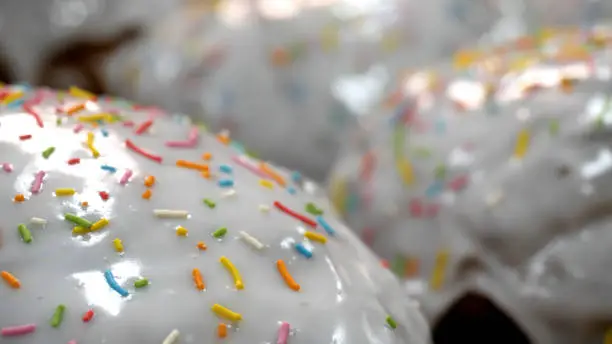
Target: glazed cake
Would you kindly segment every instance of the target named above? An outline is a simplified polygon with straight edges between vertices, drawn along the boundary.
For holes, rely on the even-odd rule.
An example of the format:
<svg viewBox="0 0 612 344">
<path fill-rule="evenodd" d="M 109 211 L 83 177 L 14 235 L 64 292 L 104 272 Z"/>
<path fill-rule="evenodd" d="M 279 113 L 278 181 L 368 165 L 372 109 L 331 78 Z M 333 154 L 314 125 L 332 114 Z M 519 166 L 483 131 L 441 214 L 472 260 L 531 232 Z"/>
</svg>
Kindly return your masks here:
<svg viewBox="0 0 612 344">
<path fill-rule="evenodd" d="M 76 87 L 62 92 L 18 86 L 5 86 L 0 89 L 0 230 L 0 342 L 5 343 L 268 343 L 289 344 L 332 343 L 377 343 L 428 344 L 429 330 L 416 302 L 403 298 L 398 281 L 342 223 L 338 221 L 325 200 L 311 195 L 300 176 L 249 157 L 224 133 L 212 136 L 183 117 L 165 115 L 161 111 L 106 97 L 97 97 Z"/>
<path fill-rule="evenodd" d="M 261 157 L 300 171 L 318 181 L 324 180 L 347 133 L 354 129 L 358 117 L 366 113 L 381 97 L 384 86 L 397 69 L 449 50 L 449 43 L 469 42 L 480 33 L 489 29 L 499 15 L 492 7 L 469 12 L 485 1 L 474 1 L 470 4 L 453 0 L 453 11 L 468 7 L 464 21 L 482 17 L 480 25 L 468 30 L 454 29 L 460 24 L 446 5 L 448 1 L 429 1 L 425 4 L 409 0 L 355 1 L 334 0 L 316 1 L 238 0 L 222 0 L 212 9 L 209 2 L 190 2 L 178 11 L 170 12 L 153 32 L 150 39 L 143 41 L 136 51 L 128 46 L 107 65 L 107 73 L 113 90 L 145 103 L 160 104 L 172 111 L 187 113 L 205 122 L 214 130 L 227 130 Z"/>
<path fill-rule="evenodd" d="M 333 201 L 348 223 L 376 253 L 388 261 L 391 269 L 404 280 L 407 292 L 419 298 L 432 325 L 434 342 L 571 344 L 592 343 L 611 343 L 610 282 L 603 271 L 612 258 L 605 248 L 610 238 L 608 210 L 612 195 L 610 184 L 612 160 L 610 133 L 611 116 L 610 43 L 612 37 L 608 31 L 546 30 L 537 38 L 526 38 L 485 52 L 465 51 L 457 55 L 453 64 L 444 64 L 406 76 L 375 113 L 364 122 L 363 130 L 352 138 L 351 147 L 336 167 L 331 179 L 330 191 Z M 484 314 L 477 324 L 470 324 L 469 318 Z"/>
</svg>

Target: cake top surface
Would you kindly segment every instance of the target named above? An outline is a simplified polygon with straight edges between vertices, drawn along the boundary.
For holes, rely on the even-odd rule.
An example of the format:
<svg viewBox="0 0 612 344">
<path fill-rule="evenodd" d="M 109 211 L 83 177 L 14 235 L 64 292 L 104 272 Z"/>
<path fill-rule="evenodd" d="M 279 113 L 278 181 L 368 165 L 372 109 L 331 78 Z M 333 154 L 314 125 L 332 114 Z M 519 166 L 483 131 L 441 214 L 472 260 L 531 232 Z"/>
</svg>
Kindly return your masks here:
<svg viewBox="0 0 612 344">
<path fill-rule="evenodd" d="M 70 339 L 80 343 L 195 343 L 200 341 L 238 343 L 426 343 L 428 334 L 416 305 L 403 297 L 395 280 L 333 215 L 325 200 L 309 195 L 300 176 L 248 157 L 225 133 L 209 135 L 183 117 L 170 117 L 157 110 L 90 94 L 75 88 L 63 93 L 20 86 L 6 86 L 0 89 L 0 193 L 4 195 L 0 201 L 0 264 L 3 300 L 0 310 L 1 333 L 15 343 L 67 343 Z"/>
</svg>

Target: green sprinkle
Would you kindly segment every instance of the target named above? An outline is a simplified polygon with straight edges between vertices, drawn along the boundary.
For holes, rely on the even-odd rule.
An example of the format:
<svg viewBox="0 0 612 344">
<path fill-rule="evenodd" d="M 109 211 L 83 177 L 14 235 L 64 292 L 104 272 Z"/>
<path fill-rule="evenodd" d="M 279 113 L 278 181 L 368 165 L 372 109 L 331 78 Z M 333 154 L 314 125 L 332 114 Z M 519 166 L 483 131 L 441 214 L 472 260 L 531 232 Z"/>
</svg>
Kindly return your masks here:
<svg viewBox="0 0 612 344">
<path fill-rule="evenodd" d="M 18 226 L 18 230 L 20 235 L 22 239 L 25 243 L 31 243 L 32 241 L 32 237 L 31 233 L 25 224 L 19 224 Z"/>
<path fill-rule="evenodd" d="M 66 213 L 64 218 L 69 221 L 81 227 L 88 228 L 92 227 L 92 223 L 87 220 L 70 213 Z"/>
<path fill-rule="evenodd" d="M 406 259 L 404 256 L 400 255 L 396 255 L 396 256 L 393 262 L 391 270 L 398 276 L 403 277 L 406 269 Z"/>
<path fill-rule="evenodd" d="M 605 127 L 605 123 L 604 118 L 603 116 L 599 116 L 596 120 L 595 125 L 595 129 L 598 130 L 603 130 Z"/>
<path fill-rule="evenodd" d="M 140 279 L 134 282 L 134 286 L 135 288 L 139 288 L 146 287 L 149 283 L 149 281 L 148 280 L 143 278 L 144 279 Z"/>
<path fill-rule="evenodd" d="M 421 158 L 428 158 L 432 155 L 431 150 L 425 147 L 416 147 L 412 149 L 412 153 L 418 157 Z"/>
<path fill-rule="evenodd" d="M 46 159 L 48 159 L 55 150 L 55 147 L 50 147 L 43 151 L 42 156 Z"/>
<path fill-rule="evenodd" d="M 59 126 L 62 124 L 62 120 L 61 118 L 57 118 L 56 121 L 56 125 Z"/>
<path fill-rule="evenodd" d="M 216 205 L 217 204 L 213 201 L 209 199 L 204 199 L 203 201 L 209 208 L 214 209 Z"/>
<path fill-rule="evenodd" d="M 319 208 L 314 204 L 310 202 L 306 204 L 305 208 L 306 212 L 307 212 L 315 216 L 322 215 L 324 214 L 323 210 Z"/>
<path fill-rule="evenodd" d="M 397 328 L 397 324 L 394 319 L 391 316 L 387 316 L 386 321 L 389 326 L 393 329 L 395 329 Z"/>
<path fill-rule="evenodd" d="M 446 166 L 442 164 L 440 165 L 438 165 L 435 169 L 435 175 L 437 179 L 441 179 L 445 178 L 447 171 Z"/>
<path fill-rule="evenodd" d="M 227 229 L 226 227 L 222 227 L 213 232 L 213 237 L 217 238 L 221 238 L 226 235 L 227 231 Z"/>
<path fill-rule="evenodd" d="M 51 319 L 50 324 L 52 327 L 56 328 L 60 326 L 63 320 L 63 317 L 65 309 L 65 305 L 61 304 L 59 305 L 58 305 Z"/>
<path fill-rule="evenodd" d="M 550 124 L 549 125 L 549 131 L 551 135 L 555 135 L 558 133 L 559 129 L 559 122 L 556 120 L 551 120 Z"/>
</svg>

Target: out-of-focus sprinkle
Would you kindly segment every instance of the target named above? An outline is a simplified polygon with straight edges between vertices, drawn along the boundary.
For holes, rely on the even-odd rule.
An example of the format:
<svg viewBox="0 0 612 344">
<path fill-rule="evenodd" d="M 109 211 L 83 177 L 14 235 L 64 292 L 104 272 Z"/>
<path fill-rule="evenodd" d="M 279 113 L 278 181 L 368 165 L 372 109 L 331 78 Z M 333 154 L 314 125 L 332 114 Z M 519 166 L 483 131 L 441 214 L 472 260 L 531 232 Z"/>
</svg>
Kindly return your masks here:
<svg viewBox="0 0 612 344">
<path fill-rule="evenodd" d="M 294 246 L 294 247 L 298 253 L 309 259 L 310 258 L 313 256 L 312 252 L 305 247 L 302 243 L 296 243 Z"/>
<path fill-rule="evenodd" d="M 324 236 L 318 233 L 310 231 L 306 231 L 304 234 L 304 236 L 310 240 L 319 242 L 324 244 L 327 242 L 327 238 Z"/>
<path fill-rule="evenodd" d="M 305 208 L 306 212 L 307 212 L 314 216 L 323 215 L 323 210 L 317 207 L 314 203 L 310 202 L 306 204 Z"/>
<path fill-rule="evenodd" d="M 274 185 L 270 180 L 262 179 L 258 181 L 260 185 L 269 189 L 273 189 Z"/>
<path fill-rule="evenodd" d="M 109 165 L 104 164 L 106 165 L 101 165 L 101 169 L 112 173 L 114 173 L 118 170 L 114 167 Z"/>
<path fill-rule="evenodd" d="M 216 207 L 216 203 L 213 201 L 209 199 L 204 199 L 203 202 L 205 204 L 210 208 L 213 209 Z"/>
<path fill-rule="evenodd" d="M 397 324 L 394 319 L 390 316 L 387 316 L 386 321 L 390 328 L 395 329 L 397 328 Z"/>
<path fill-rule="evenodd" d="M 219 323 L 218 326 L 217 333 L 219 338 L 223 338 L 227 337 L 227 325 L 223 323 Z"/>
<path fill-rule="evenodd" d="M 218 181 L 218 185 L 225 188 L 228 187 L 233 187 L 234 185 L 234 181 L 230 179 L 222 179 Z"/>
<path fill-rule="evenodd" d="M 335 235 L 335 231 L 325 220 L 322 216 L 317 216 L 316 219 L 318 223 L 328 234 L 328 235 L 333 236 Z"/>
<path fill-rule="evenodd" d="M 36 330 L 36 325 L 34 324 L 26 324 L 28 325 L 24 325 L 7 327 L 0 329 L 0 333 L 3 337 L 7 337 L 20 336 L 27 334 L 32 333 Z"/>
<path fill-rule="evenodd" d="M 527 151 L 529 146 L 530 136 L 530 132 L 526 129 L 522 129 L 518 135 L 514 151 L 514 154 L 513 154 L 515 158 L 523 158 Z"/>
<path fill-rule="evenodd" d="M 13 171 L 13 166 L 9 163 L 2 163 L 2 168 L 5 172 L 9 173 Z"/>
<path fill-rule="evenodd" d="M 164 340 L 162 343 L 163 344 L 176 344 L 179 338 L 180 334 L 180 333 L 177 329 L 173 329 Z"/>
<path fill-rule="evenodd" d="M 103 201 L 107 201 L 110 197 L 110 195 L 108 192 L 104 191 L 101 191 L 97 193 L 99 194 L 99 195 Z"/>
<path fill-rule="evenodd" d="M 196 246 L 199 250 L 203 251 L 207 249 L 207 248 L 206 244 L 202 241 L 199 241 Z"/>
<path fill-rule="evenodd" d="M 277 344 L 287 344 L 290 332 L 290 324 L 286 322 L 282 322 L 279 328 L 277 336 Z"/>
<path fill-rule="evenodd" d="M 150 199 L 151 195 L 152 195 L 152 191 L 150 189 L 146 189 L 148 190 L 145 190 L 145 193 L 144 191 L 141 197 L 146 200 Z"/>
<path fill-rule="evenodd" d="M 154 176 L 150 175 L 149 175 L 145 177 L 144 181 L 144 185 L 147 187 L 152 187 L 155 183 L 156 180 Z"/>
</svg>

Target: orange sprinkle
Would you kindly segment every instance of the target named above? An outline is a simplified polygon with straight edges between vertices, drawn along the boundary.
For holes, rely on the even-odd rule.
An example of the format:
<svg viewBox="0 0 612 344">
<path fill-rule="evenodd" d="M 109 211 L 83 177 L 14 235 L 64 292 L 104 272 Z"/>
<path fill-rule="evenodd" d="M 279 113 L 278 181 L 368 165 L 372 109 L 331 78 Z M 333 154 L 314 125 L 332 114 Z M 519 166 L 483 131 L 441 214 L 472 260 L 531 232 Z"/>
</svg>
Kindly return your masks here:
<svg viewBox="0 0 612 344">
<path fill-rule="evenodd" d="M 203 160 L 207 160 L 207 161 L 212 159 L 212 154 L 209 152 L 207 152 L 203 154 L 202 157 Z"/>
<path fill-rule="evenodd" d="M 203 175 L 201 176 L 207 179 L 210 179 L 211 176 L 210 171 L 202 171 L 201 175 Z"/>
<path fill-rule="evenodd" d="M 204 290 L 205 288 L 204 281 L 203 283 L 202 275 L 199 269 L 195 268 L 194 268 L 192 272 L 193 279 L 197 289 L 200 290 Z"/>
<path fill-rule="evenodd" d="M 284 187 L 286 185 L 286 181 L 285 180 L 281 175 L 276 172 L 265 163 L 261 161 L 259 166 L 261 171 L 267 175 L 279 184 L 279 185 Z"/>
<path fill-rule="evenodd" d="M 146 176 L 144 180 L 144 185 L 148 187 L 152 187 L 155 183 L 156 180 L 154 176 L 150 175 L 148 176 Z"/>
<path fill-rule="evenodd" d="M 142 194 L 142 198 L 145 199 L 149 200 L 152 194 L 152 193 L 150 189 L 148 189 Z"/>
<path fill-rule="evenodd" d="M 82 203 L 81 201 L 81 206 L 84 207 L 88 207 L 88 202 L 87 201 L 83 201 Z"/>
<path fill-rule="evenodd" d="M 271 55 L 271 58 L 273 65 L 278 66 L 283 66 L 287 65 L 290 61 L 290 57 L 289 53 L 285 50 L 281 48 L 275 48 Z"/>
<path fill-rule="evenodd" d="M 15 289 L 19 289 L 21 285 L 19 280 L 13 275 L 10 273 L 6 271 L 2 271 L 0 274 L 0 275 L 11 287 Z"/>
<path fill-rule="evenodd" d="M 295 291 L 299 291 L 300 289 L 300 285 L 296 283 L 292 276 L 289 273 L 287 269 L 286 265 L 283 260 L 278 260 L 277 263 L 277 267 L 279 272 L 285 281 L 288 286 L 293 290 Z"/>
<path fill-rule="evenodd" d="M 16 196 L 15 194 L 14 201 L 17 202 L 24 202 L 25 200 L 25 196 L 22 194 L 17 194 Z"/>
<path fill-rule="evenodd" d="M 72 115 L 75 114 L 75 113 L 85 109 L 85 104 L 83 103 L 81 103 L 67 109 L 66 112 L 68 115 Z"/>
<path fill-rule="evenodd" d="M 574 83 L 573 80 L 567 78 L 563 78 L 560 82 L 560 87 L 562 91 L 568 93 L 572 91 Z"/>
<path fill-rule="evenodd" d="M 219 323 L 218 328 L 218 337 L 221 338 L 225 338 L 227 335 L 227 325 L 226 325 L 223 323 Z"/>
<path fill-rule="evenodd" d="M 199 241 L 197 244 L 197 248 L 200 250 L 206 250 L 207 248 L 206 244 L 202 241 Z"/>
<path fill-rule="evenodd" d="M 225 145 L 229 145 L 230 141 L 229 135 L 221 133 L 217 135 L 217 139 L 223 144 Z"/>
<path fill-rule="evenodd" d="M 205 164 L 197 164 L 197 163 L 184 160 L 177 160 L 176 162 L 176 166 L 185 168 L 190 169 L 192 169 L 200 171 L 207 171 L 209 170 L 209 166 Z"/>
</svg>

